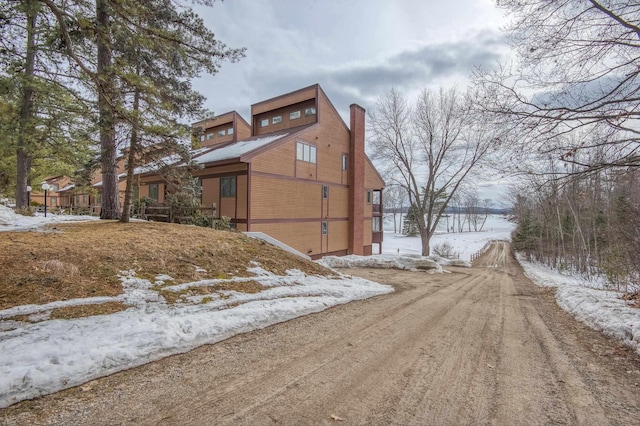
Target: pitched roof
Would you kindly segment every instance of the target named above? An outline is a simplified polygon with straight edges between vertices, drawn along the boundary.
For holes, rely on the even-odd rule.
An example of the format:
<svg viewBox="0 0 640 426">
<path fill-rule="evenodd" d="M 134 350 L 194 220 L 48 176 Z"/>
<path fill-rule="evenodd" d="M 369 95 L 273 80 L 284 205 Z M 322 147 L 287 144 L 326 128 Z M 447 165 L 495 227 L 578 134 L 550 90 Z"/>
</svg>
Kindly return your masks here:
<svg viewBox="0 0 640 426">
<path fill-rule="evenodd" d="M 253 151 L 261 148 L 276 141 L 298 132 L 292 132 L 290 128 L 286 130 L 265 135 L 256 136 L 219 147 L 214 147 L 209 151 L 194 158 L 193 161 L 198 164 L 202 164 L 211 163 L 219 161 L 239 158 Z"/>
</svg>

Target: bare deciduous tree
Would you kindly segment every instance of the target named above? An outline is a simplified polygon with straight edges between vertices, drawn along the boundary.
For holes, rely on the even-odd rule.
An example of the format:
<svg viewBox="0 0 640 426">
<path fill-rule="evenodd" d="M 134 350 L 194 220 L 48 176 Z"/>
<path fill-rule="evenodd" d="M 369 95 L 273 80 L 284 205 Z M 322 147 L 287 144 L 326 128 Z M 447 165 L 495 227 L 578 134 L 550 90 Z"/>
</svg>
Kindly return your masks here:
<svg viewBox="0 0 640 426">
<path fill-rule="evenodd" d="M 448 204 L 462 183 L 486 155 L 494 139 L 490 126 L 471 112 L 469 100 L 454 89 L 436 91 L 423 90 L 412 107 L 404 97 L 394 90 L 379 99 L 376 108 L 370 115 L 370 131 L 373 156 L 383 160 L 387 167 L 395 171 L 396 182 L 407 189 L 410 203 L 418 208 L 417 220 L 422 243 L 422 255 L 429 255 L 431 238 Z"/>
<path fill-rule="evenodd" d="M 383 200 L 384 214 L 384 218 L 391 216 L 394 224 L 394 233 L 398 233 L 398 215 L 400 215 L 400 219 L 402 219 L 403 210 L 408 207 L 408 195 L 406 189 L 396 184 L 392 184 L 385 188 Z M 385 181 L 391 181 L 388 177 Z"/>
<path fill-rule="evenodd" d="M 517 132 L 521 152 L 535 151 L 577 166 L 570 171 L 565 170 L 561 177 L 577 173 L 586 174 L 609 168 L 636 168 L 640 167 L 640 59 L 640 5 L 637 1 L 617 0 L 598 1 L 594 0 L 501 0 L 497 4 L 508 11 L 513 19 L 508 31 L 508 38 L 517 55 L 518 63 L 512 66 L 503 66 L 500 70 L 478 72 L 474 80 L 484 93 L 478 104 L 486 110 L 502 114 L 506 125 Z M 598 148 L 599 155 L 592 154 L 594 148 Z"/>
</svg>

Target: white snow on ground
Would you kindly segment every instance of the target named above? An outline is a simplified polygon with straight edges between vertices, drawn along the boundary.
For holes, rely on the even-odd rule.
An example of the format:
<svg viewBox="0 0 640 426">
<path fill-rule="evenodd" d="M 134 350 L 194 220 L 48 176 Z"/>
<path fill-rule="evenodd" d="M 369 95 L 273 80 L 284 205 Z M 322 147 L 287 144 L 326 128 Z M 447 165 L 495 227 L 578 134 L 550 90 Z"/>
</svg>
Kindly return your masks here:
<svg viewBox="0 0 640 426">
<path fill-rule="evenodd" d="M 449 233 L 445 232 L 436 233 L 431 240 L 431 245 L 432 251 L 435 246 L 444 242 L 449 243 L 462 260 L 469 260 L 471 255 L 479 250 L 488 242 L 495 240 L 510 240 L 510 235 L 516 225 L 508 220 L 503 215 L 489 215 L 483 231 L 477 232 Z M 398 255 L 407 254 L 421 254 L 421 241 L 420 237 L 408 237 L 401 234 L 395 234 L 391 232 L 385 231 L 384 237 L 382 254 Z"/>
<path fill-rule="evenodd" d="M 518 256 L 527 276 L 537 285 L 557 288 L 555 297 L 558 305 L 591 327 L 613 337 L 621 340 L 640 354 L 640 309 L 630 307 L 629 302 L 622 299 L 623 292 L 602 290 L 603 283 L 599 281 L 589 281 L 576 275 L 565 275 L 540 264 L 529 262 Z"/>
<path fill-rule="evenodd" d="M 424 257 L 420 255 L 422 251 L 420 237 L 410 237 L 385 231 L 382 254 L 371 256 L 326 256 L 320 262 L 329 267 L 336 268 L 362 267 L 377 268 L 390 268 L 412 270 L 426 270 L 430 273 L 439 273 L 446 272 L 441 266 L 471 266 L 470 259 L 471 255 L 479 251 L 488 243 L 495 240 L 510 240 L 510 235 L 514 228 L 514 224 L 510 222 L 504 216 L 490 215 L 483 231 L 477 232 L 450 233 L 444 232 L 435 234 L 431 242 L 431 249 L 442 243 L 448 243 L 458 255 L 458 259 L 448 259 L 435 255 Z"/>
<path fill-rule="evenodd" d="M 248 269 L 255 276 L 250 278 L 214 279 L 176 285 L 171 285 L 172 277 L 158 275 L 153 281 L 137 278 L 133 271 L 123 271 L 120 277 L 124 293 L 116 297 L 98 297 L 55 302 L 45 305 L 19 306 L 0 311 L 0 407 L 5 407 L 16 402 L 81 384 L 87 381 L 133 367 L 206 344 L 215 343 L 237 334 L 254 330 L 351 301 L 393 292 L 393 288 L 363 279 L 339 274 L 330 277 L 308 276 L 299 271 L 288 271 L 286 276 L 273 275 L 254 262 Z M 179 292 L 193 286 L 214 287 L 222 282 L 255 280 L 267 288 L 261 292 L 248 294 L 232 291 L 214 291 L 209 295 L 190 296 L 186 302 L 168 305 L 153 287 L 162 284 L 166 290 Z M 48 320 L 52 308 L 102 303 L 120 300 L 131 307 L 115 314 L 67 320 Z M 38 224 L 53 223 L 57 220 L 68 220 L 69 216 L 23 217 L 0 209 L 1 230 L 37 229 Z M 11 320 L 15 315 L 30 315 L 30 319 L 40 321 L 36 323 Z"/>
<path fill-rule="evenodd" d="M 36 213 L 36 215 L 32 217 L 15 214 L 13 210 L 0 204 L 0 231 L 10 231 L 34 229 L 34 230 L 41 229 L 42 225 L 50 223 L 77 221 L 99 220 L 99 217 L 93 216 L 63 215 L 57 215 L 50 212 L 47 213 L 47 217 L 45 218 L 43 213 Z"/>
<path fill-rule="evenodd" d="M 457 266 L 470 267 L 472 263 L 459 259 L 446 259 L 439 256 L 432 256 L 424 257 L 419 255 L 411 254 L 396 255 L 382 254 L 383 255 L 365 256 L 350 255 L 346 256 L 326 256 L 318 262 L 330 268 L 347 268 L 360 267 L 390 269 L 397 269 L 417 271 L 422 270 L 432 273 L 445 273 L 441 266 Z"/>
</svg>

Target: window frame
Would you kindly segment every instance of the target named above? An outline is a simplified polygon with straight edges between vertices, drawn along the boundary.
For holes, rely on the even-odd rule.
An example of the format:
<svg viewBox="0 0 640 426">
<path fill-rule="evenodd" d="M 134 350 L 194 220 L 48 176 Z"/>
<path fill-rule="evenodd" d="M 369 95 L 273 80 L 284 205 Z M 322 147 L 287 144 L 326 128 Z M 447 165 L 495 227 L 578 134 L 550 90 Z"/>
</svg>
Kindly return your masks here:
<svg viewBox="0 0 640 426">
<path fill-rule="evenodd" d="M 329 185 L 325 184 L 323 184 L 322 187 L 322 198 L 324 199 L 328 199 L 329 197 Z"/>
<path fill-rule="evenodd" d="M 237 193 L 237 176 L 226 176 L 220 178 L 220 198 L 235 198 Z M 225 186 L 225 182 L 229 182 L 226 184 Z"/>
<path fill-rule="evenodd" d="M 234 128 L 232 127 L 228 129 L 227 130 L 227 135 L 233 135 L 234 133 Z"/>
<path fill-rule="evenodd" d="M 313 164 L 317 164 L 317 147 L 313 145 L 304 142 L 296 141 L 296 160 Z"/>
<path fill-rule="evenodd" d="M 260 126 L 261 128 L 268 127 L 270 120 L 268 118 L 264 118 L 260 120 Z"/>
<path fill-rule="evenodd" d="M 342 154 L 342 170 L 344 171 L 348 170 L 348 154 Z"/>
<path fill-rule="evenodd" d="M 277 115 L 279 116 L 273 116 L 271 122 L 273 125 L 280 124 L 283 122 L 283 118 L 282 115 Z"/>
<path fill-rule="evenodd" d="M 370 190 L 366 190 L 366 204 L 370 205 L 372 202 L 372 191 Z"/>
<path fill-rule="evenodd" d="M 312 116 L 317 114 L 317 110 L 315 106 L 305 107 L 305 116 Z"/>
<path fill-rule="evenodd" d="M 301 118 L 301 111 L 299 110 L 295 111 L 293 111 L 289 113 L 289 120 L 291 121 L 296 120 Z"/>
<path fill-rule="evenodd" d="M 226 130 L 224 129 L 220 130 L 217 131 L 217 136 L 221 137 L 226 136 Z"/>
<path fill-rule="evenodd" d="M 328 235 L 328 221 L 322 221 L 321 224 L 321 235 Z"/>
<path fill-rule="evenodd" d="M 149 186 L 148 191 L 148 197 L 152 199 L 157 202 L 158 200 L 159 202 L 159 184 L 157 183 L 151 183 L 147 186 Z M 155 193 L 155 198 L 154 195 L 152 193 L 152 189 L 153 189 Z"/>
<path fill-rule="evenodd" d="M 372 219 L 372 232 L 381 232 L 381 222 L 382 224 L 381 217 L 379 216 L 373 216 Z"/>
</svg>

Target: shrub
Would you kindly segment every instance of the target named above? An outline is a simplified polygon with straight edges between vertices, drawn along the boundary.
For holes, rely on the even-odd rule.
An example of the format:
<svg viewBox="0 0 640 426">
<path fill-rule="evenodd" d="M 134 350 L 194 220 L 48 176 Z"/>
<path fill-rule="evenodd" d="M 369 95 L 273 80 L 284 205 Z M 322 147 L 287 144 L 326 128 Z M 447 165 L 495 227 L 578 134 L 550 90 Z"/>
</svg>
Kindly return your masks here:
<svg viewBox="0 0 640 426">
<path fill-rule="evenodd" d="M 26 207 L 17 208 L 15 209 L 15 213 L 23 216 L 34 216 L 34 210 L 29 207 L 24 206 Z"/>
<path fill-rule="evenodd" d="M 456 259 L 460 258 L 460 252 L 455 252 L 452 245 L 445 241 L 441 243 L 434 246 L 433 249 L 433 253 L 444 258 L 451 259 Z"/>
</svg>

